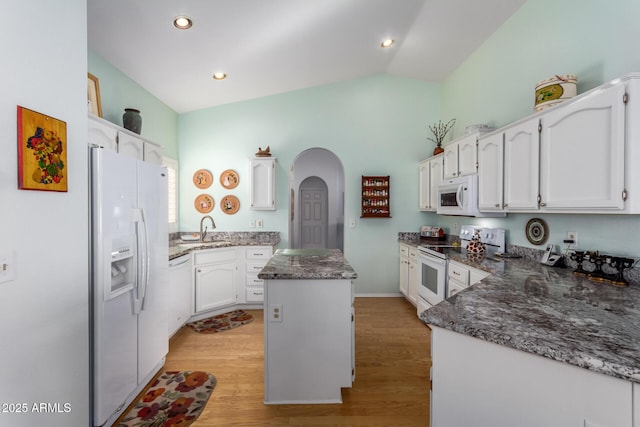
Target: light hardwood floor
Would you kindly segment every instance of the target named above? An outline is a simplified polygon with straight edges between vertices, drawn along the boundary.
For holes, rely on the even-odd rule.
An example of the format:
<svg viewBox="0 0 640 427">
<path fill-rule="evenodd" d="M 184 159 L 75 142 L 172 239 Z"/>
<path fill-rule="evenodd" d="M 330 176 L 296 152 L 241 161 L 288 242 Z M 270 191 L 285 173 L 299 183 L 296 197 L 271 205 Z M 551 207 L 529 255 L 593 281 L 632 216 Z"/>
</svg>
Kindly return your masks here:
<svg viewBox="0 0 640 427">
<path fill-rule="evenodd" d="M 212 373 L 217 379 L 217 385 L 205 409 L 193 426 L 261 426 L 284 425 L 311 426 L 429 426 L 429 402 L 430 334 L 428 328 L 416 317 L 416 309 L 403 298 L 356 298 L 356 379 L 352 388 L 342 390 L 343 404 L 315 405 L 263 405 L 263 314 L 261 310 L 245 310 L 256 318 L 252 323 L 217 334 L 199 334 L 184 326 L 170 341 L 170 349 L 164 370 L 202 370 Z"/>
</svg>

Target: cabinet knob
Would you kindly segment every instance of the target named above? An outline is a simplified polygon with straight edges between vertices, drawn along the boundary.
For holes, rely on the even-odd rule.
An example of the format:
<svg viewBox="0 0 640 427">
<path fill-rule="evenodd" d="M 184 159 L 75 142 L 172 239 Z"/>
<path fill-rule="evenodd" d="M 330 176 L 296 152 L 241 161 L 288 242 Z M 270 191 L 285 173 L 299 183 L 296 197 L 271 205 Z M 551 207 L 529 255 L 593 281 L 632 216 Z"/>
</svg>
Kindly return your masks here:
<svg viewBox="0 0 640 427">
<path fill-rule="evenodd" d="M 500 206 L 500 204 L 496 203 L 495 206 L 497 208 L 501 207 Z"/>
<path fill-rule="evenodd" d="M 506 208 L 507 206 L 508 208 L 508 204 L 506 203 L 502 206 Z"/>
</svg>

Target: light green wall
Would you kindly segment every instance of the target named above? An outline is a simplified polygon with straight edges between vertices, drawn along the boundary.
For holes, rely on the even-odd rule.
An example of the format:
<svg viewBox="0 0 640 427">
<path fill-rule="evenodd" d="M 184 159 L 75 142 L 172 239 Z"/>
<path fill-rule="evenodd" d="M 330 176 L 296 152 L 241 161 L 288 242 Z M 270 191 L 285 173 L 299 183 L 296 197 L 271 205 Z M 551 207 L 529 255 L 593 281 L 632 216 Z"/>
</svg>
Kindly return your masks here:
<svg viewBox="0 0 640 427">
<path fill-rule="evenodd" d="M 88 50 L 88 69 L 90 73 L 96 76 L 99 80 L 103 118 L 117 125 L 122 126 L 122 116 L 125 108 L 131 107 L 141 111 L 142 121 L 141 136 L 153 142 L 163 146 L 164 155 L 178 159 L 178 114 L 123 73 L 94 52 Z"/>
<path fill-rule="evenodd" d="M 342 160 L 345 171 L 345 254 L 359 275 L 356 285 L 357 292 L 385 293 L 398 291 L 397 250 L 395 243 L 398 231 L 417 231 L 429 215 L 418 212 L 417 162 L 433 152 L 433 144 L 426 142 L 427 125 L 440 118 L 440 90 L 438 85 L 385 75 L 379 75 L 182 114 L 179 121 L 181 197 L 180 202 L 181 230 L 198 230 L 201 216 L 195 209 L 193 201 L 202 191 L 211 194 L 217 205 L 212 213 L 219 231 L 250 231 L 250 220 L 264 219 L 264 231 L 280 231 L 283 242 L 280 247 L 288 247 L 288 179 L 291 166 L 297 154 L 311 147 L 322 147 L 332 151 Z M 270 146 L 273 154 L 277 159 L 277 211 L 253 211 L 249 209 L 249 161 L 260 147 Z M 391 219 L 360 219 L 360 177 L 364 174 L 391 175 Z M 210 170 L 214 176 L 214 185 L 205 191 L 198 190 L 192 183 L 193 172 L 202 168 Z M 227 169 L 235 169 L 240 175 L 240 185 L 232 191 L 224 191 L 218 180 L 220 173 Z M 234 194 L 240 199 L 241 207 L 237 214 L 230 216 L 221 212 L 218 203 L 224 194 Z M 356 229 L 347 227 L 351 218 L 356 219 Z"/>
<path fill-rule="evenodd" d="M 533 113 L 535 83 L 555 74 L 576 74 L 578 78 L 578 94 L 630 72 L 640 71 L 640 57 L 637 46 L 640 35 L 640 3 L 636 0 L 529 0 L 466 61 L 444 82 L 442 89 L 442 109 L 444 118 L 457 117 L 454 135 L 460 136 L 468 124 L 485 123 L 499 127 Z M 640 222 L 637 216 L 597 215 L 556 215 L 510 214 L 506 220 L 474 220 L 510 229 L 508 242 L 531 247 L 524 235 L 524 227 L 528 219 L 534 216 L 545 218 L 550 228 L 550 243 L 561 244 L 568 231 L 578 231 L 579 247 L 639 257 Z M 447 226 L 465 221 L 443 216 L 441 223 Z"/>
</svg>

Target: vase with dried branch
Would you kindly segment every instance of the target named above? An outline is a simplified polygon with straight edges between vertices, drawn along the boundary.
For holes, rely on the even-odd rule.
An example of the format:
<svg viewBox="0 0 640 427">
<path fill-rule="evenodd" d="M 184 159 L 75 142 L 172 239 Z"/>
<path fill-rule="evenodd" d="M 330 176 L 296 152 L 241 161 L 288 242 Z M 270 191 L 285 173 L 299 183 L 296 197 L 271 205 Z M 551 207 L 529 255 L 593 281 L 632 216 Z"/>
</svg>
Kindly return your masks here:
<svg viewBox="0 0 640 427">
<path fill-rule="evenodd" d="M 436 155 L 444 151 L 442 144 L 447 134 L 451 129 L 455 123 L 456 119 L 455 118 L 446 123 L 446 124 L 439 120 L 435 125 L 429 125 L 429 129 L 434 136 L 426 138 L 436 144 L 433 154 Z"/>
</svg>

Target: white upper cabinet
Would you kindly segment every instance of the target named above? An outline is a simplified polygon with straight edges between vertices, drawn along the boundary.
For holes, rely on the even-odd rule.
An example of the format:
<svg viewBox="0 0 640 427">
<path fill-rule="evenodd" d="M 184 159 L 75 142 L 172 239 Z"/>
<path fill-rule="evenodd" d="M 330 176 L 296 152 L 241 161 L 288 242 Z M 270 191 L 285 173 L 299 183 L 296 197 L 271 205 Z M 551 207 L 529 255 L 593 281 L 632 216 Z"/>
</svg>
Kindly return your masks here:
<svg viewBox="0 0 640 427">
<path fill-rule="evenodd" d="M 268 158 L 258 158 L 250 160 L 250 177 L 251 181 L 250 202 L 251 209 L 256 210 L 276 210 L 275 199 L 275 158 L 270 157 Z"/>
<path fill-rule="evenodd" d="M 163 160 L 163 155 L 162 147 L 135 136 L 116 125 L 103 119 L 92 116 L 90 116 L 88 122 L 88 143 L 104 147 L 111 150 L 137 159 L 156 164 L 162 164 Z"/>
<path fill-rule="evenodd" d="M 118 153 L 141 160 L 145 159 L 144 158 L 144 142 L 143 140 L 128 133 L 120 131 L 118 133 Z"/>
<path fill-rule="evenodd" d="M 540 124 L 538 117 L 507 128 L 504 133 L 504 207 L 509 211 L 530 211 L 538 209 L 539 179 L 539 146 Z"/>
<path fill-rule="evenodd" d="M 162 147 L 145 141 L 143 149 L 144 153 L 144 158 L 145 162 L 162 165 L 163 163 L 163 154 Z"/>
<path fill-rule="evenodd" d="M 112 151 L 117 151 L 117 129 L 107 124 L 96 118 L 90 117 L 88 123 L 88 143 L 103 147 Z"/>
<path fill-rule="evenodd" d="M 480 211 L 502 211 L 504 207 L 503 190 L 503 182 L 504 170 L 503 166 L 504 152 L 504 132 L 499 132 L 480 139 L 478 145 L 478 172 L 479 176 L 478 205 Z"/>
<path fill-rule="evenodd" d="M 640 121 L 630 119 L 640 116 L 640 74 L 631 74 L 594 89 L 561 104 L 510 125 L 480 140 L 478 146 L 479 178 L 479 207 L 481 211 L 500 210 L 499 204 L 505 212 L 592 213 L 640 213 L 640 198 L 634 196 L 640 183 Z M 502 173 L 499 168 L 501 155 L 503 160 Z M 500 153 L 501 136 L 503 154 Z"/>
<path fill-rule="evenodd" d="M 423 211 L 436 211 L 437 207 L 437 188 L 443 180 L 443 155 L 440 155 L 427 159 L 419 163 L 419 209 Z"/>
<path fill-rule="evenodd" d="M 474 174 L 478 171 L 477 154 L 477 144 L 479 132 L 477 132 L 459 138 L 451 142 L 444 147 L 444 179 L 448 179 L 466 175 Z"/>
<path fill-rule="evenodd" d="M 620 84 L 615 86 L 600 90 L 567 105 L 551 110 L 542 117 L 540 196 L 540 206 L 548 210 L 619 210 L 624 208 L 625 182 L 625 113 L 626 85 Z M 640 141 L 630 141 L 637 145 Z"/>
</svg>

